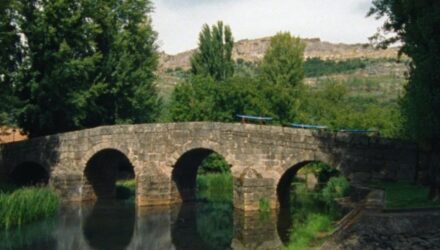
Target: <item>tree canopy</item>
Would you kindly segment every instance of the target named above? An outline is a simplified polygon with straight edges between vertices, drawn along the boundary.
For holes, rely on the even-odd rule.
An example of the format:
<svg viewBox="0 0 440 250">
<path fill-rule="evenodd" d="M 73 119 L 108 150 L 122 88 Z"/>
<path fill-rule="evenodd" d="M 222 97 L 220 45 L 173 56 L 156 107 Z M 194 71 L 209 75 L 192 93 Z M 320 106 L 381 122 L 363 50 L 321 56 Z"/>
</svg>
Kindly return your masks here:
<svg viewBox="0 0 440 250">
<path fill-rule="evenodd" d="M 232 50 L 234 45 L 234 41 L 230 27 L 228 25 L 224 25 L 220 20 L 218 23 L 210 28 L 207 24 L 204 25 L 199 35 L 199 43 L 198 50 L 193 55 L 191 59 L 191 69 L 193 74 L 198 75 L 210 76 L 217 81 L 222 81 L 232 76 L 234 72 L 234 63 L 232 59 Z"/>
<path fill-rule="evenodd" d="M 274 84 L 287 84 L 293 87 L 299 84 L 301 84 L 304 78 L 304 56 L 305 44 L 297 37 L 292 37 L 290 33 L 284 33 L 280 32 L 273 37 L 271 39 L 270 45 L 266 52 L 260 67 L 261 75 L 264 80 Z"/>
<path fill-rule="evenodd" d="M 403 112 L 406 122 L 406 130 L 408 135 L 419 142 L 422 147 L 430 152 L 431 184 L 431 196 L 440 198 L 440 164 L 438 158 L 440 154 L 440 31 L 440 2 L 433 0 L 420 1 L 416 0 L 374 0 L 370 15 L 374 15 L 378 18 L 385 17 L 385 22 L 380 33 L 374 37 L 380 46 L 385 47 L 398 41 L 402 43 L 401 52 L 407 55 L 411 58 L 409 82 L 406 88 L 406 94 L 402 102 Z M 384 37 L 384 33 L 393 35 Z"/>
<path fill-rule="evenodd" d="M 155 43 L 157 35 L 152 29 L 151 20 L 147 14 L 151 12 L 151 2 L 147 0 L 130 1 L 114 0 L 103 0 L 91 1 L 87 0 L 69 1 L 62 0 L 46 1 L 11 0 L 11 11 L 15 15 L 6 22 L 18 30 L 21 41 L 14 40 L 8 41 L 8 46 L 19 47 L 23 54 L 13 56 L 11 65 L 17 65 L 13 73 L 7 73 L 13 83 L 13 93 L 20 101 L 17 118 L 19 126 L 32 136 L 36 136 L 107 124 L 147 122 L 155 119 L 160 104 L 153 81 L 158 57 Z M 1 42 L 5 36 L 3 32 Z"/>
<path fill-rule="evenodd" d="M 17 104 L 17 100 L 12 93 L 13 81 L 14 75 L 16 74 L 18 67 L 22 62 L 23 58 L 23 54 L 20 48 L 20 37 L 17 28 L 12 21 L 16 19 L 16 14 L 14 10 L 15 4 L 13 0 L 0 1 L 0 78 L 0 125 L 12 125 L 16 123 L 14 111 Z"/>
</svg>

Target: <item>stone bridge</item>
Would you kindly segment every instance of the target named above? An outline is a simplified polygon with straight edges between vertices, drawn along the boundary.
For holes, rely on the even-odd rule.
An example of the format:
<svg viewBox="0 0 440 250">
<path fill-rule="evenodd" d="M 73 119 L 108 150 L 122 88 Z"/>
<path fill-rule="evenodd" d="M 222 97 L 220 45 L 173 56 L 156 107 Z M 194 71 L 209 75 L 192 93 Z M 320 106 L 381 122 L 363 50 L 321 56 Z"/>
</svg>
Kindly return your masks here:
<svg viewBox="0 0 440 250">
<path fill-rule="evenodd" d="M 310 162 L 320 161 L 336 168 L 352 182 L 363 182 L 380 179 L 401 180 L 414 180 L 417 166 L 417 151 L 415 145 L 399 141 L 366 136 L 282 127 L 245 124 L 195 122 L 188 123 L 150 124 L 107 126 L 48 136 L 0 146 L 0 179 L 21 182 L 28 182 L 33 180 L 44 181 L 56 189 L 65 201 L 82 201 L 110 197 L 115 194 L 115 183 L 118 173 L 122 170 L 132 169 L 136 182 L 136 201 L 138 206 L 149 206 L 174 204 L 193 197 L 198 166 L 206 156 L 213 152 L 222 155 L 230 165 L 234 184 L 234 207 L 244 210 L 257 210 L 261 200 L 265 198 L 273 209 L 280 205 L 280 197 L 287 192 L 289 184 L 298 169 Z"/>
</svg>

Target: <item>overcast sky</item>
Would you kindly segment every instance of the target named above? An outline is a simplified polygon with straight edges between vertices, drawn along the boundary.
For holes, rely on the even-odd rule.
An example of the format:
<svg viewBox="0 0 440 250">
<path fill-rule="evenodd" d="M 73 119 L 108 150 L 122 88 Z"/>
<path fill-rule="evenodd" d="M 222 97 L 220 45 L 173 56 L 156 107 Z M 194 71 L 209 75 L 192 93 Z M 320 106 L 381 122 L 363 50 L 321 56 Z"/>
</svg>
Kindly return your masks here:
<svg viewBox="0 0 440 250">
<path fill-rule="evenodd" d="M 373 18 L 365 18 L 371 4 L 371 0 L 153 0 L 155 7 L 153 15 L 153 24 L 155 29 L 159 34 L 159 40 L 160 50 L 173 54 L 197 47 L 198 35 L 204 23 L 212 24 L 221 19 L 231 27 L 235 40 L 258 38 L 273 35 L 279 31 L 289 31 L 294 35 L 298 35 L 304 38 L 311 38 L 318 37 L 329 42 L 360 43 L 368 42 L 368 37 L 374 33 L 381 24 Z"/>
</svg>

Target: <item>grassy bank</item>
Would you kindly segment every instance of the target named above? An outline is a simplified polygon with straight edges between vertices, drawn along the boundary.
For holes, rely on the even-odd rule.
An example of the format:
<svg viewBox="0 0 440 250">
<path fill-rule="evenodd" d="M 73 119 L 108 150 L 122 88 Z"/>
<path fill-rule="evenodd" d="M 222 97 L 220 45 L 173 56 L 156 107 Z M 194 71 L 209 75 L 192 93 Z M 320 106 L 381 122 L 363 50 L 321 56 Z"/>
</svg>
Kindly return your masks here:
<svg viewBox="0 0 440 250">
<path fill-rule="evenodd" d="M 335 201 L 335 199 L 343 197 L 347 195 L 349 190 L 349 185 L 347 180 L 342 177 L 331 177 L 326 184 L 320 187 L 318 185 L 315 189 L 311 190 L 302 182 L 296 182 L 292 183 L 291 200 L 291 205 L 290 209 L 293 219 L 293 224 L 290 235 L 290 241 L 286 248 L 288 250 L 311 249 L 319 247 L 326 237 L 332 233 L 335 228 L 335 222 L 340 218 L 342 214 Z"/>
<path fill-rule="evenodd" d="M 10 186 L 2 186 L 0 192 L 0 229 L 7 229 L 15 227 L 19 227 L 23 225 L 28 224 L 37 220 L 55 215 L 57 213 L 59 206 L 59 199 L 56 193 L 52 189 L 44 187 L 33 187 L 21 188 L 14 190 L 14 188 Z"/>
<path fill-rule="evenodd" d="M 404 182 L 382 182 L 378 183 L 372 183 L 370 186 L 373 188 L 377 188 L 385 190 L 386 204 L 386 208 L 393 209 L 415 208 L 419 208 L 440 207 L 440 201 L 431 201 L 429 198 L 429 188 L 425 186 Z"/>
<path fill-rule="evenodd" d="M 324 214 L 315 213 L 311 213 L 305 217 L 304 223 L 301 223 L 301 227 L 296 228 L 291 234 L 291 243 L 287 247 L 288 250 L 299 250 L 308 249 L 319 246 L 320 239 L 322 239 L 329 235 L 334 230 L 333 223 L 331 216 Z"/>
</svg>

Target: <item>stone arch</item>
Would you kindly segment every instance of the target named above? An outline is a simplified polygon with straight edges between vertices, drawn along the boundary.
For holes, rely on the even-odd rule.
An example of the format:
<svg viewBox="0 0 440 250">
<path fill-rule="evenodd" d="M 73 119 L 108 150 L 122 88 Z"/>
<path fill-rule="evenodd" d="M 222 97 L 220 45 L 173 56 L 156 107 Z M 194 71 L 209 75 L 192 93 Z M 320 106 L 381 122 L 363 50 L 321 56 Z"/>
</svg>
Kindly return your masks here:
<svg viewBox="0 0 440 250">
<path fill-rule="evenodd" d="M 170 165 L 172 167 L 174 167 L 175 163 L 179 160 L 179 158 L 187 152 L 188 152 L 195 149 L 205 149 L 210 150 L 219 154 L 223 156 L 225 160 L 229 163 L 231 163 L 231 170 L 234 165 L 233 162 L 235 161 L 234 156 L 227 151 L 228 146 L 224 146 L 222 147 L 219 143 L 212 141 L 207 141 L 203 140 L 200 142 L 191 142 L 187 143 L 182 146 L 177 148 L 171 155 L 169 159 Z"/>
<path fill-rule="evenodd" d="M 279 178 L 276 184 L 276 197 L 278 204 L 279 209 L 278 214 L 277 229 L 281 240 L 285 243 L 289 242 L 290 233 L 284 234 L 291 229 L 292 225 L 291 211 L 290 206 L 291 206 L 290 199 L 290 192 L 291 184 L 294 179 L 297 175 L 298 171 L 307 165 L 313 163 L 323 163 L 338 170 L 339 172 L 340 166 L 331 164 L 335 164 L 335 161 L 330 161 L 318 160 L 326 158 L 317 158 L 307 159 L 307 158 L 296 161 L 292 166 L 283 168 L 284 172 L 282 174 Z"/>
<path fill-rule="evenodd" d="M 172 192 L 177 194 L 179 196 L 179 200 L 186 201 L 195 199 L 196 181 L 198 168 L 203 161 L 207 157 L 212 153 L 216 153 L 220 155 L 230 164 L 226 157 L 220 152 L 215 150 L 210 147 L 184 147 L 184 149 L 177 150 L 180 152 L 180 156 L 176 159 L 176 157 L 172 157 L 173 161 L 175 158 L 171 175 L 172 184 L 173 188 Z M 229 166 L 232 168 L 232 165 Z"/>
<path fill-rule="evenodd" d="M 36 161 L 22 161 L 15 165 L 12 169 L 9 174 L 9 178 L 12 183 L 21 186 L 43 185 L 47 185 L 49 181 L 50 176 L 50 172 L 47 167 L 40 163 Z"/>
<path fill-rule="evenodd" d="M 87 163 L 94 155 L 101 151 L 108 149 L 110 149 L 118 151 L 125 155 L 128 158 L 135 168 L 134 170 L 136 175 L 138 175 L 138 170 L 139 172 L 137 161 L 137 156 L 131 151 L 126 147 L 121 147 L 121 145 L 113 143 L 100 143 L 93 146 L 93 147 L 86 151 L 86 152 L 82 157 L 79 163 L 80 169 L 81 167 L 80 171 L 84 172 Z"/>
<path fill-rule="evenodd" d="M 114 198 L 116 194 L 116 180 L 122 176 L 118 176 L 123 172 L 127 172 L 133 179 L 136 175 L 136 169 L 128 155 L 119 149 L 99 147 L 99 150 L 88 151 L 90 152 L 94 152 L 83 166 L 83 177 L 82 200 L 93 200 Z"/>
</svg>

